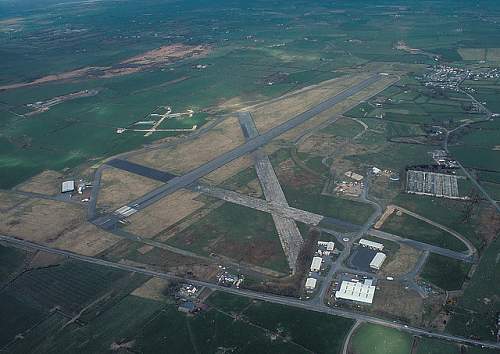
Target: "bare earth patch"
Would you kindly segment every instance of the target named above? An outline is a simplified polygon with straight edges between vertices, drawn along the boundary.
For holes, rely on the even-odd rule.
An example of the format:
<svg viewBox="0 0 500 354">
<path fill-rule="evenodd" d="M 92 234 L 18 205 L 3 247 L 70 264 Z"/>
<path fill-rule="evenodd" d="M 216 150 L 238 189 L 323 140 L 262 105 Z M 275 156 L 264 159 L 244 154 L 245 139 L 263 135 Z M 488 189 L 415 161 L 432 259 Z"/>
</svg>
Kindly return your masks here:
<svg viewBox="0 0 500 354">
<path fill-rule="evenodd" d="M 159 278 L 152 278 L 146 282 L 132 292 L 131 295 L 137 296 L 143 298 L 158 301 L 163 301 L 168 298 L 163 294 L 169 283 L 167 280 Z"/>
<path fill-rule="evenodd" d="M 71 230 L 83 222 L 85 215 L 84 209 L 80 206 L 43 199 L 32 199 L 0 215 L 0 233 L 25 239 L 36 242 L 48 243 L 56 240 L 63 234 L 69 230 Z"/>
<path fill-rule="evenodd" d="M 378 314 L 398 318 L 404 318 L 410 321 L 411 324 L 418 324 L 422 321 L 423 299 L 414 291 L 405 289 L 403 285 L 397 282 L 381 280 L 378 284 L 372 307 L 372 311 Z"/>
<path fill-rule="evenodd" d="M 242 144 L 244 139 L 240 126 L 236 117 L 229 117 L 214 127 L 209 131 L 193 139 L 168 148 L 150 151 L 133 156 L 130 160 L 134 162 L 162 170 L 178 174 L 187 172 Z"/>
<path fill-rule="evenodd" d="M 297 93 L 286 96 L 283 98 L 271 101 L 271 103 L 265 103 L 256 108 L 252 113 L 257 129 L 262 133 L 288 120 L 312 107 L 330 97 L 359 82 L 368 77 L 367 73 L 360 75 L 354 75 L 347 78 L 343 77 L 323 82 L 323 83 L 302 90 Z"/>
<path fill-rule="evenodd" d="M 128 218 L 131 224 L 126 227 L 126 230 L 135 234 L 148 238 L 152 238 L 169 227 L 180 221 L 205 205 L 203 202 L 195 200 L 200 194 L 188 190 L 182 189 L 162 199 L 158 202 L 144 209 Z"/>
<path fill-rule="evenodd" d="M 0 212 L 8 211 L 10 209 L 23 202 L 27 200 L 28 198 L 21 195 L 6 191 L 0 191 Z"/>
<path fill-rule="evenodd" d="M 62 174 L 56 171 L 47 170 L 33 177 L 26 182 L 19 185 L 16 189 L 21 191 L 49 195 L 54 195 L 60 192 L 61 184 L 63 180 Z"/>
<path fill-rule="evenodd" d="M 157 66 L 163 66 L 185 58 L 205 54 L 211 49 L 207 46 L 200 45 L 192 46 L 178 43 L 164 46 L 127 59 L 111 66 L 91 66 L 56 74 L 48 75 L 29 82 L 24 82 L 0 86 L 0 90 L 6 90 L 43 84 L 52 82 L 65 81 L 71 81 L 88 78 L 99 79 L 103 79 L 126 75 L 142 71 L 153 68 Z"/>
<path fill-rule="evenodd" d="M 154 180 L 114 168 L 110 168 L 103 171 L 101 181 L 101 188 L 97 202 L 97 207 L 109 210 L 113 210 L 143 195 L 157 187 L 159 187 L 163 183 Z"/>
<path fill-rule="evenodd" d="M 104 231 L 90 223 L 86 222 L 79 226 L 62 234 L 56 241 L 51 244 L 53 247 L 74 252 L 80 254 L 88 256 L 94 256 L 108 249 L 117 243 L 120 239 L 119 237 Z"/>
<path fill-rule="evenodd" d="M 215 184 L 219 184 L 228 179 L 232 177 L 241 171 L 253 165 L 253 160 L 249 155 L 245 155 L 235 160 L 212 172 L 204 177 L 203 179 L 207 182 Z"/>
<path fill-rule="evenodd" d="M 393 260 L 386 264 L 382 267 L 381 274 L 383 276 L 399 276 L 407 273 L 412 270 L 418 261 L 420 256 L 420 252 L 413 248 L 403 244 L 401 244 L 399 249 L 396 254 Z"/>
</svg>

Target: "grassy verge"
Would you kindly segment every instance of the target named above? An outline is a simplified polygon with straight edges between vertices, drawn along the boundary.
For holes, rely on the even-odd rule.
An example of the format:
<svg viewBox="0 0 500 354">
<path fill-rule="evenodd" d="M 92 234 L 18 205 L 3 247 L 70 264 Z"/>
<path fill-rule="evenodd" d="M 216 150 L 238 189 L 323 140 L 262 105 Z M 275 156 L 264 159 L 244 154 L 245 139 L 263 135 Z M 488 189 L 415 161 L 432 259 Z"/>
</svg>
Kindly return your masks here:
<svg viewBox="0 0 500 354">
<path fill-rule="evenodd" d="M 454 259 L 434 254 L 430 254 L 424 267 L 420 275 L 423 279 L 445 290 L 459 290 L 466 278 L 471 266 L 469 263 L 465 263 Z"/>
</svg>

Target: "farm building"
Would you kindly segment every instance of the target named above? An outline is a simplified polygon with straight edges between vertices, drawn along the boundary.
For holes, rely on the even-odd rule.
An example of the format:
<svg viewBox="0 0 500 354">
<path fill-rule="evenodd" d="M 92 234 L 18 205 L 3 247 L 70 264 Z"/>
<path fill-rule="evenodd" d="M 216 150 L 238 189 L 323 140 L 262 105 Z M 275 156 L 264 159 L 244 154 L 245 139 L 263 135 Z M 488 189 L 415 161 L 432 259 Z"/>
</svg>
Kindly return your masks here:
<svg viewBox="0 0 500 354">
<path fill-rule="evenodd" d="M 379 243 L 364 239 L 360 239 L 359 244 L 364 247 L 369 247 L 369 248 L 381 251 L 383 250 L 384 246 L 383 244 Z"/>
<path fill-rule="evenodd" d="M 366 280 L 365 279 L 365 283 L 347 281 L 343 281 L 339 290 L 335 292 L 335 297 L 339 299 L 343 299 L 371 304 L 373 302 L 373 298 L 375 290 L 375 285 L 374 287 L 370 278 L 370 281 Z"/>
<path fill-rule="evenodd" d="M 310 269 L 312 272 L 316 272 L 320 270 L 322 262 L 322 258 L 320 257 L 313 257 L 313 258 Z"/>
<path fill-rule="evenodd" d="M 378 270 L 380 269 L 382 265 L 386 258 L 386 255 L 383 253 L 378 251 L 370 263 L 370 268 Z"/>
</svg>

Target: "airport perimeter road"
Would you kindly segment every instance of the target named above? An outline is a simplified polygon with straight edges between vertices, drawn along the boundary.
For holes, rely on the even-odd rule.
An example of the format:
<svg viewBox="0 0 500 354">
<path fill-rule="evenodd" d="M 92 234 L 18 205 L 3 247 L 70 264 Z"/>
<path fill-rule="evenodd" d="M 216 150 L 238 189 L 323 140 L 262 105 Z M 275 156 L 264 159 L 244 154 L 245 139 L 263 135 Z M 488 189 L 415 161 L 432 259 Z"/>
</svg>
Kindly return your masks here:
<svg viewBox="0 0 500 354">
<path fill-rule="evenodd" d="M 427 218 L 400 206 L 395 205 L 394 207 L 404 213 L 413 217 L 421 220 L 435 227 L 445 231 L 458 239 L 466 245 L 468 249 L 469 255 L 473 255 L 473 254 L 477 253 L 477 250 L 471 242 L 466 238 L 459 233 L 447 227 Z"/>
<path fill-rule="evenodd" d="M 421 242 L 410 239 L 405 238 L 392 234 L 378 230 L 370 229 L 368 232 L 369 235 L 388 240 L 409 245 L 410 246 L 422 250 L 448 257 L 456 259 L 462 261 L 471 263 L 475 263 L 476 261 L 475 257 L 471 255 L 459 252 L 454 251 L 436 246 Z"/>
<path fill-rule="evenodd" d="M 294 298 L 264 293 L 260 293 L 248 290 L 235 288 L 228 288 L 207 282 L 182 278 L 171 273 L 166 273 L 119 263 L 112 262 L 93 257 L 80 255 L 72 252 L 57 249 L 27 241 L 7 236 L 0 235 L 0 241 L 12 245 L 22 248 L 26 248 L 59 255 L 85 262 L 104 266 L 110 268 L 166 279 L 188 282 L 194 285 L 245 297 L 277 304 L 299 308 L 306 310 L 324 313 L 380 325 L 404 331 L 414 335 L 418 335 L 470 345 L 479 346 L 495 349 L 500 349 L 500 343 L 496 343 L 478 340 L 442 333 L 438 333 L 415 327 L 411 327 L 401 323 L 341 309 L 328 307 L 322 304 L 311 304 Z"/>
<path fill-rule="evenodd" d="M 126 205 L 138 210 L 142 209 L 156 202 L 165 196 L 189 185 L 213 171 L 244 155 L 253 151 L 260 147 L 265 145 L 275 138 L 292 129 L 304 123 L 310 119 L 334 106 L 380 80 L 383 76 L 376 74 L 324 101 L 312 108 L 254 138 L 250 139 L 243 144 L 192 170 L 184 175 L 172 179 L 166 184 L 148 193 L 134 201 Z M 106 215 L 93 220 L 93 223 L 104 228 L 112 228 L 121 217 Z"/>
</svg>

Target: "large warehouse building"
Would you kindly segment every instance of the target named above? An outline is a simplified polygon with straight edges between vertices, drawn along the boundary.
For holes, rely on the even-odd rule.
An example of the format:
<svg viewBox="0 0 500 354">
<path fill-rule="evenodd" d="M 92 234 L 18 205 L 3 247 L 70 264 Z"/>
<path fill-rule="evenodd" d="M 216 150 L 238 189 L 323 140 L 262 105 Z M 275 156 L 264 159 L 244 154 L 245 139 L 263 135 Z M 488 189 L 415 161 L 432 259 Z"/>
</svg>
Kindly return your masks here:
<svg viewBox="0 0 500 354">
<path fill-rule="evenodd" d="M 379 270 L 381 267 L 386 258 L 386 255 L 383 253 L 378 251 L 370 263 L 370 268 L 377 270 Z"/>
<path fill-rule="evenodd" d="M 335 297 L 339 299 L 343 299 L 365 303 L 372 304 L 375 290 L 375 286 L 372 285 L 372 279 L 367 279 L 364 283 L 358 282 L 347 281 L 343 281 L 339 290 L 335 292 Z"/>
</svg>

